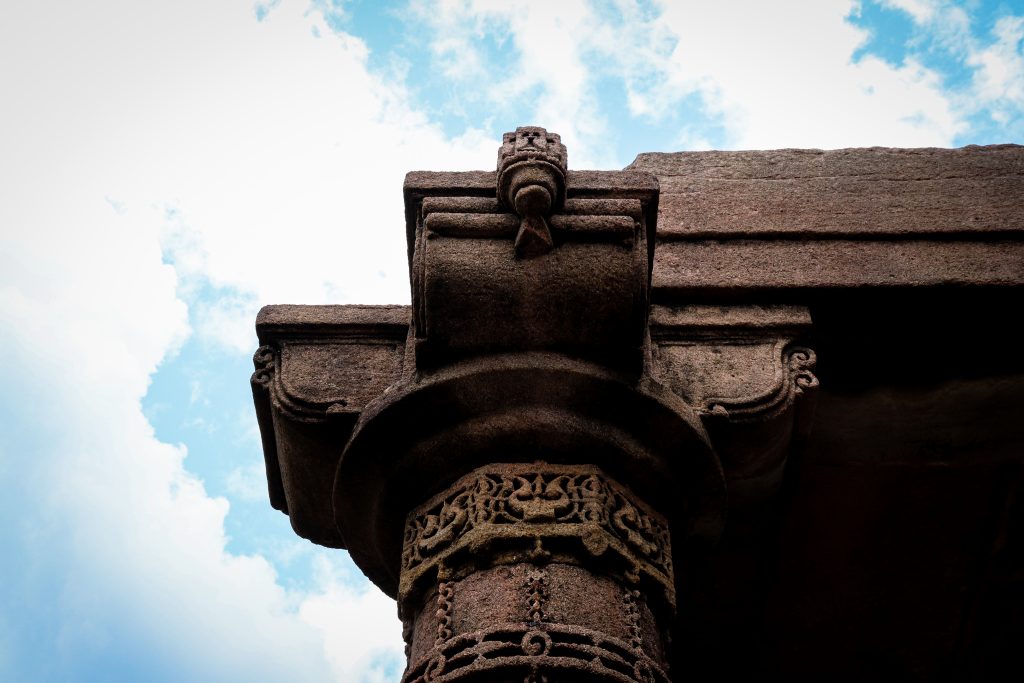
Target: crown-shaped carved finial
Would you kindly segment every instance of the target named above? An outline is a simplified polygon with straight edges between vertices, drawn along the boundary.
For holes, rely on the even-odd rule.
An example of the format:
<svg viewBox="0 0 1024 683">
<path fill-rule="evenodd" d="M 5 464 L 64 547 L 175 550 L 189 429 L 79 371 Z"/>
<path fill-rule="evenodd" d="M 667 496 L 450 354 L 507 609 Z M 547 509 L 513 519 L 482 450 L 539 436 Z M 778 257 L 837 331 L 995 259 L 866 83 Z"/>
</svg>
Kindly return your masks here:
<svg viewBox="0 0 1024 683">
<path fill-rule="evenodd" d="M 498 156 L 497 179 L 497 195 L 500 202 L 521 217 L 520 228 L 515 241 L 516 254 L 522 259 L 546 254 L 553 246 L 553 239 L 545 217 L 561 209 L 565 199 L 567 152 L 559 136 L 540 127 L 527 126 L 505 134 Z"/>
</svg>

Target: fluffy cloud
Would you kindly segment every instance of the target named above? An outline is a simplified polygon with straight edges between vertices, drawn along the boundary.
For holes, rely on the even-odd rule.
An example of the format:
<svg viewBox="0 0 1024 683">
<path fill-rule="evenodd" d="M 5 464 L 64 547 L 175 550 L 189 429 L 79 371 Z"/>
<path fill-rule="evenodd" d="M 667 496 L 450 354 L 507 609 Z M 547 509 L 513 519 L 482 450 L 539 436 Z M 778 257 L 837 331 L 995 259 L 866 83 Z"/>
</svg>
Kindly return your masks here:
<svg viewBox="0 0 1024 683">
<path fill-rule="evenodd" d="M 485 35 L 512 42 L 515 61 L 510 65 L 492 65 L 486 91 L 497 105 L 534 87 L 534 119 L 566 132 L 576 156 L 600 163 L 600 151 L 611 126 L 600 114 L 599 83 L 602 78 L 622 79 L 632 115 L 643 120 L 678 121 L 678 141 L 694 143 L 721 129 L 720 146 L 738 148 L 950 145 L 963 125 L 936 73 L 912 59 L 899 68 L 872 57 L 852 59 L 868 35 L 847 20 L 858 5 L 852 0 L 757 3 L 739 1 L 712 3 L 659 3 L 653 9 L 629 0 L 600 8 L 590 3 L 555 4 L 531 0 L 501 4 L 480 0 L 419 3 L 419 16 L 436 28 L 435 53 L 453 63 L 456 50 L 470 54 L 469 64 L 478 65 L 485 57 L 479 44 Z M 460 77 L 477 78 L 485 71 L 476 65 Z M 915 11 L 929 12 L 927 3 L 916 3 Z"/>
<path fill-rule="evenodd" d="M 666 4 L 662 19 L 680 39 L 664 67 L 669 80 L 646 91 L 662 107 L 670 107 L 679 93 L 699 91 L 709 111 L 724 119 L 731 148 L 890 146 L 949 146 L 961 126 L 935 73 L 912 61 L 898 68 L 873 57 L 851 59 L 867 35 L 846 20 L 856 5 L 848 0 L 830 0 L 819 2 L 746 3 L 734 2 L 711 5 Z M 707 30 L 727 26 L 727 30 Z"/>
<path fill-rule="evenodd" d="M 980 68 L 977 78 L 978 91 L 986 100 L 993 101 L 1004 100 L 1018 107 L 1024 107 L 1024 17 L 1012 16 L 1000 18 L 997 22 L 994 30 L 997 40 L 991 45 L 972 54 L 972 62 Z"/>
<path fill-rule="evenodd" d="M 14 641 L 21 653 L 5 669 L 14 679 L 63 680 L 88 674 L 154 680 L 284 680 L 296 671 L 315 679 L 328 677 L 318 630 L 296 617 L 295 599 L 277 586 L 273 569 L 263 558 L 234 556 L 226 552 L 223 524 L 228 502 L 207 496 L 201 483 L 183 469 L 184 448 L 158 442 L 139 405 L 155 366 L 188 333 L 185 304 L 177 298 L 175 271 L 161 261 L 158 224 L 128 212 L 119 215 L 102 197 L 101 186 L 84 175 L 76 184 L 82 194 L 61 192 L 61 201 L 28 206 L 5 204 L 0 262 L 0 331 L 7 343 L 4 411 L 13 426 L 2 437 L 5 518 L 18 519 L 20 524 L 5 530 L 4 589 L 13 596 L 24 590 L 33 606 L 5 612 L 20 621 Z M 35 625 L 44 636 L 40 641 L 25 640 Z"/>
<path fill-rule="evenodd" d="M 972 31 L 972 20 L 965 9 L 947 0 L 884 0 L 884 4 L 905 12 L 912 18 L 920 35 L 934 38 L 939 47 L 955 60 L 963 63 L 971 72 L 970 85 L 955 94 L 957 109 L 965 116 L 982 114 L 1009 131 L 1020 132 L 1020 126 L 1024 117 L 1024 16 L 1006 15 L 998 17 L 992 27 L 973 27 L 982 30 L 990 28 L 990 38 Z"/>
<path fill-rule="evenodd" d="M 5 58 L 32 68 L 8 73 L 7 92 L 25 93 L 26 100 L 6 116 L 14 152 L 28 188 L 71 186 L 87 176 L 100 193 L 128 210 L 156 212 L 163 229 L 162 242 L 182 278 L 203 277 L 214 287 L 235 289 L 233 297 L 199 316 L 200 331 L 249 349 L 255 302 L 317 301 L 403 302 L 408 298 L 401 191 L 405 171 L 425 167 L 475 168 L 493 166 L 494 141 L 473 129 L 453 142 L 408 104 L 404 88 L 369 72 L 367 47 L 357 38 L 332 31 L 299 0 L 269 8 L 262 22 L 256 22 L 249 2 L 164 4 L 108 3 L 102 7 L 71 5 L 56 13 L 20 8 L 13 11 L 30 15 L 6 21 Z M 70 178 L 69 158 L 82 176 Z"/>
<path fill-rule="evenodd" d="M 19 520 L 3 530 L 0 641 L 0 677 L 22 680 L 64 680 L 91 676 L 129 680 L 374 680 L 401 658 L 400 630 L 391 601 L 352 576 L 322 571 L 310 591 L 284 590 L 267 558 L 229 553 L 224 528 L 229 502 L 211 496 L 184 465 L 186 448 L 159 442 L 139 407 L 153 371 L 190 334 L 189 317 L 214 340 L 251 351 L 251 325 L 257 301 L 402 300 L 407 296 L 400 191 L 403 171 L 445 159 L 459 167 L 492 164 L 493 143 L 471 133 L 453 143 L 405 103 L 403 89 L 369 73 L 366 47 L 358 40 L 332 31 L 300 2 L 282 3 L 257 22 L 249 2 L 110 3 L 100 6 L 67 3 L 61 8 L 23 4 L 9 9 L 0 28 L 0 88 L 13 96 L 0 113 L 4 201 L 0 205 L 0 329 L 7 348 L 0 460 L 4 517 Z M 200 287 L 227 293 L 219 299 L 198 298 Z"/>
<path fill-rule="evenodd" d="M 608 121 L 599 111 L 593 81 L 592 42 L 587 38 L 605 30 L 606 26 L 589 1 L 575 0 L 555 3 L 530 1 L 498 2 L 491 0 L 413 0 L 410 4 L 417 22 L 428 27 L 429 47 L 442 73 L 454 82 L 469 84 L 471 97 L 483 97 L 498 111 L 507 110 L 520 101 L 530 101 L 530 121 L 558 132 L 571 151 L 574 166 L 583 168 L 615 166 L 601 140 L 608 130 Z M 488 55 L 490 42 L 500 44 L 500 62 Z"/>
</svg>

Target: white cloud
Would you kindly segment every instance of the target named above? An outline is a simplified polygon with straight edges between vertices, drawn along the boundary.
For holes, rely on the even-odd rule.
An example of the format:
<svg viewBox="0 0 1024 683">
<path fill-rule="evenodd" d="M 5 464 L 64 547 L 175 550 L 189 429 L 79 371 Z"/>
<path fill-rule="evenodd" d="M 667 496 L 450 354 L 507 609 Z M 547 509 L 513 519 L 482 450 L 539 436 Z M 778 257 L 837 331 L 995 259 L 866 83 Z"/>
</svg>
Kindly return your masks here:
<svg viewBox="0 0 1024 683">
<path fill-rule="evenodd" d="M 200 482 L 183 469 L 184 449 L 157 442 L 138 405 L 156 365 L 187 333 L 184 304 L 176 297 L 174 270 L 161 263 L 157 223 L 118 215 L 104 203 L 83 201 L 44 205 L 24 225 L 3 209 L 0 254 L 0 329 L 9 353 L 5 377 L 32 424 L 19 426 L 39 431 L 37 451 L 19 454 L 19 468 L 4 468 L 5 487 L 30 487 L 38 512 L 19 510 L 17 515 L 62 520 L 54 530 L 43 523 L 35 533 L 57 567 L 71 567 L 62 594 L 34 596 L 59 605 L 59 631 L 53 644 L 58 659 L 118 657 L 130 632 L 129 646 L 146 650 L 145 657 L 175 661 L 182 680 L 327 680 L 339 660 L 351 665 L 340 681 L 358 680 L 354 666 L 364 655 L 341 643 L 328 662 L 322 651 L 333 626 L 327 614 L 307 620 L 303 612 L 334 600 L 350 611 L 334 614 L 339 623 L 368 611 L 370 637 L 401 644 L 393 610 L 378 614 L 383 595 L 373 599 L 332 581 L 309 594 L 290 594 L 277 585 L 274 569 L 260 556 L 236 556 L 225 551 L 224 522 L 228 502 L 208 496 Z"/>
<path fill-rule="evenodd" d="M 577 168 L 615 167 L 614 158 L 603 138 L 608 133 L 609 124 L 601 112 L 593 80 L 595 38 L 609 29 L 588 1 L 576 0 L 555 3 L 537 0 L 498 2 L 490 0 L 412 0 L 411 7 L 418 22 L 426 28 L 431 52 L 446 76 L 472 86 L 472 96 L 485 98 L 495 111 L 505 111 L 524 101 L 532 103 L 530 119 L 520 124 L 540 125 L 559 133 L 570 151 L 570 166 Z M 500 45 L 502 61 L 487 60 L 485 43 L 490 40 Z"/>
<path fill-rule="evenodd" d="M 32 68 L 5 73 L 5 92 L 25 93 L 19 107 L 6 113 L 17 168 L 34 187 L 73 185 L 83 180 L 53 173 L 62 166 L 88 175 L 93 188 L 132 211 L 166 212 L 164 243 L 184 278 L 199 276 L 217 287 L 238 289 L 242 294 L 203 316 L 199 331 L 239 347 L 252 345 L 251 323 L 258 302 L 401 302 L 408 299 L 401 187 L 405 171 L 418 168 L 485 168 L 493 166 L 494 141 L 473 130 L 453 142 L 406 103 L 403 87 L 377 78 L 367 70 L 367 46 L 348 34 L 335 35 L 297 0 L 274 7 L 260 24 L 254 21 L 250 3 L 173 3 L 154 8 L 124 1 L 102 7 L 74 5 L 54 14 L 57 21 L 33 16 L 4 22 L 11 32 L 3 49 L 8 63 L 33 64 Z"/>
<path fill-rule="evenodd" d="M 184 449 L 157 442 L 138 405 L 157 363 L 188 333 L 185 305 L 176 297 L 174 269 L 161 263 L 157 224 L 114 212 L 99 196 L 90 202 L 90 180 L 83 176 L 81 198 L 62 191 L 59 199 L 20 214 L 7 203 L 0 211 L 0 327 L 9 355 L 4 379 L 16 396 L 19 428 L 36 431 L 33 453 L 19 453 L 19 468 L 4 469 L 5 489 L 28 487 L 35 508 L 16 512 L 30 522 L 34 541 L 46 547 L 49 567 L 66 572 L 62 593 L 33 596 L 33 601 L 57 603 L 59 628 L 51 645 L 58 660 L 91 659 L 122 651 L 126 629 L 130 634 L 129 646 L 153 649 L 146 656 L 180 661 L 182 672 L 204 680 L 230 680 L 247 673 L 259 680 L 281 680 L 296 670 L 313 678 L 326 675 L 318 632 L 297 618 L 293 600 L 275 582 L 274 571 L 264 559 L 227 554 L 223 529 L 227 501 L 208 497 L 201 483 L 182 468 Z"/>
<path fill-rule="evenodd" d="M 252 502 L 266 501 L 267 495 L 267 483 L 265 466 L 263 462 L 257 461 L 246 465 L 233 468 L 228 474 L 226 482 L 226 488 L 233 496 L 240 500 Z"/>
<path fill-rule="evenodd" d="M 907 12 L 916 24 L 919 32 L 934 37 L 943 50 L 972 71 L 970 85 L 952 95 L 961 117 L 981 113 L 987 115 L 1000 126 L 1007 126 L 1024 119 L 1024 16 L 1004 15 L 997 19 L 991 31 L 992 39 L 988 41 L 972 32 L 972 20 L 965 8 L 944 0 L 884 0 L 884 4 Z"/>
<path fill-rule="evenodd" d="M 870 56 L 854 62 L 851 57 L 867 35 L 846 20 L 855 5 L 849 0 L 831 0 L 812 3 L 794 2 L 766 3 L 723 2 L 712 5 L 664 4 L 662 20 L 678 37 L 678 44 L 663 67 L 667 80 L 653 85 L 645 94 L 657 103 L 653 108 L 671 107 L 681 94 L 700 91 L 709 111 L 720 116 L 728 131 L 729 147 L 743 148 L 949 145 L 962 124 L 954 113 L 936 74 L 912 60 L 899 69 Z"/>
<path fill-rule="evenodd" d="M 599 12 L 593 4 L 527 1 L 499 4 L 476 0 L 418 3 L 420 16 L 439 31 L 434 49 L 447 55 L 454 34 L 461 49 L 467 35 L 510 36 L 516 57 L 484 82 L 496 106 L 536 88 L 535 119 L 556 130 L 565 131 L 574 157 L 600 163 L 609 124 L 601 115 L 595 89 L 599 77 L 621 78 L 626 83 L 628 107 L 633 116 L 682 122 L 679 139 L 706 147 L 706 135 L 692 129 L 707 122 L 724 128 L 727 147 L 740 148 L 950 145 L 963 125 L 936 73 L 913 60 L 898 68 L 870 56 L 854 63 L 852 56 L 868 35 L 847 20 L 857 6 L 853 0 L 836 0 L 771 2 L 659 3 L 653 13 L 640 3 L 623 0 Z M 700 111 L 679 112 L 688 96 L 697 94 L 704 103 Z M 907 6 L 925 16 L 931 4 L 920 2 Z M 481 56 L 470 48 L 470 63 L 477 64 Z M 479 78 L 477 68 L 466 77 Z"/>
<path fill-rule="evenodd" d="M 973 50 L 968 62 L 977 68 L 974 80 L 974 91 L 981 100 L 996 106 L 996 111 L 1007 117 L 1004 107 L 1015 107 L 1018 116 L 1024 107 L 1024 16 L 1006 16 L 998 20 L 993 31 L 996 39 L 993 43 L 983 48 L 979 47 Z"/>
<path fill-rule="evenodd" d="M 301 606 L 301 616 L 304 621 L 317 627 L 324 633 L 324 654 L 333 669 L 335 680 L 342 681 L 360 680 L 369 683 L 392 683 L 397 678 L 394 665 L 396 661 L 404 661 L 404 646 L 388 635 L 397 620 L 395 603 L 375 590 L 356 590 L 352 588 L 352 579 L 334 565 L 320 560 L 317 564 L 319 583 L 327 588 L 318 595 L 306 600 Z"/>
<path fill-rule="evenodd" d="M 919 27 L 925 27 L 930 35 L 938 41 L 943 47 L 960 55 L 966 54 L 973 40 L 970 17 L 963 7 L 948 0 L 880 0 L 881 5 L 906 12 Z"/>
<path fill-rule="evenodd" d="M 940 3 L 935 0 L 882 0 L 880 4 L 893 8 L 902 10 L 908 13 L 917 23 L 925 23 L 932 20 L 935 17 L 937 9 Z"/>
<path fill-rule="evenodd" d="M 9 95 L 0 113 L 0 178 L 6 194 L 0 205 L 0 331 L 9 353 L 4 373 L 19 412 L 19 430 L 4 430 L 1 476 L 7 487 L 32 487 L 32 510 L 19 511 L 64 587 L 35 599 L 55 604 L 58 632 L 49 633 L 59 661 L 126 657 L 125 646 L 179 674 L 179 680 L 376 680 L 382 665 L 401 657 L 400 629 L 392 602 L 375 590 L 327 575 L 307 593 L 284 590 L 267 558 L 228 553 L 224 529 L 227 501 L 212 497 L 183 466 L 184 448 L 159 442 L 139 408 L 153 371 L 190 333 L 186 300 L 194 299 L 198 332 L 250 352 L 255 302 L 347 300 L 400 301 L 407 297 L 401 189 L 403 172 L 416 167 L 489 167 L 495 143 L 474 132 L 452 142 L 406 103 L 402 89 L 369 73 L 365 45 L 346 35 L 334 36 L 302 2 L 282 3 L 257 23 L 250 2 L 196 2 L 20 5 L 6 9 L 0 33 L 0 89 Z M 30 432 L 34 450 L 14 467 L 10 456 Z"/>
</svg>

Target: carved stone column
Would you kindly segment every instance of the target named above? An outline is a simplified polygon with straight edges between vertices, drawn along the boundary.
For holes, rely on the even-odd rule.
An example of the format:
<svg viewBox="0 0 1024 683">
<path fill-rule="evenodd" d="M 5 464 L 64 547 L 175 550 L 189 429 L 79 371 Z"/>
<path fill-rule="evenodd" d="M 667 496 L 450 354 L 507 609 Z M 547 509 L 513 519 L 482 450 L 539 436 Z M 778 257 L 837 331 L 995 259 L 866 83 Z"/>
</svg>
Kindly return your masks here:
<svg viewBox="0 0 1024 683">
<path fill-rule="evenodd" d="M 365 575 L 397 600 L 410 660 L 403 681 L 560 682 L 564 681 L 669 682 L 672 636 L 690 552 L 722 530 L 727 479 L 751 501 L 769 498 L 779 485 L 790 441 L 799 434 L 808 410 L 793 410 L 813 387 L 813 353 L 796 345 L 808 316 L 800 307 L 660 308 L 651 316 L 650 295 L 659 190 L 656 178 L 642 171 L 570 171 L 560 138 L 540 128 L 527 127 L 505 135 L 494 172 L 410 173 L 404 186 L 413 301 L 410 311 L 399 307 L 267 307 L 256 322 L 261 341 L 253 383 L 273 505 L 287 512 L 297 533 L 325 545 L 347 548 Z M 722 443 L 721 462 L 711 442 Z"/>
<path fill-rule="evenodd" d="M 457 187 L 408 200 L 415 215 L 412 234 L 413 313 L 409 341 L 410 364 L 405 378 L 365 408 L 337 469 L 334 507 L 338 525 L 354 560 L 380 584 L 396 584 L 410 656 L 405 681 L 668 681 L 666 651 L 675 609 L 674 535 L 684 540 L 705 522 L 718 523 L 721 474 L 696 412 L 649 375 L 647 321 L 657 182 L 643 173 L 570 174 L 559 137 L 540 128 L 522 128 L 505 136 L 496 173 L 481 197 Z"/>
<path fill-rule="evenodd" d="M 406 525 L 399 593 L 400 609 L 407 628 L 409 667 L 403 681 L 458 680 L 508 680 L 667 681 L 667 628 L 676 605 L 668 520 L 645 505 L 634 493 L 593 466 L 530 464 L 491 465 L 477 469 L 410 513 Z"/>
</svg>

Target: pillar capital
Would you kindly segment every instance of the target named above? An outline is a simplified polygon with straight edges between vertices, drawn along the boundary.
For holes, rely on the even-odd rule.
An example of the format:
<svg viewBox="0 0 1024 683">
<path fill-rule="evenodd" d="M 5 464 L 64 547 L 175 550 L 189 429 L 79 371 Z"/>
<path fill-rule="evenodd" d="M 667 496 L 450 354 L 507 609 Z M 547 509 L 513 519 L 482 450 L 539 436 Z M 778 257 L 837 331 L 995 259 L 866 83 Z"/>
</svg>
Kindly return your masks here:
<svg viewBox="0 0 1024 683">
<path fill-rule="evenodd" d="M 253 388 L 267 459 L 272 503 L 289 514 L 297 532 L 317 542 L 345 548 L 368 577 L 398 601 L 410 658 L 404 681 L 592 680 L 643 683 L 669 680 L 669 646 L 686 559 L 694 543 L 716 538 L 726 519 L 726 479 L 736 473 L 741 494 L 753 500 L 772 495 L 814 386 L 814 353 L 798 343 L 809 321 L 805 309 L 792 306 L 650 306 L 660 183 L 645 171 L 570 171 L 560 137 L 541 128 L 524 127 L 504 136 L 495 172 L 409 173 L 404 187 L 412 292 L 412 307 L 271 307 L 261 312 Z"/>
<path fill-rule="evenodd" d="M 506 134 L 494 173 L 410 173 L 405 180 L 405 197 L 412 280 L 412 314 L 416 370 L 422 372 L 468 357 L 505 352 L 552 351 L 641 375 L 657 218 L 658 182 L 653 175 L 639 171 L 573 172 L 565 169 L 566 153 L 557 135 L 533 127 Z"/>
</svg>

